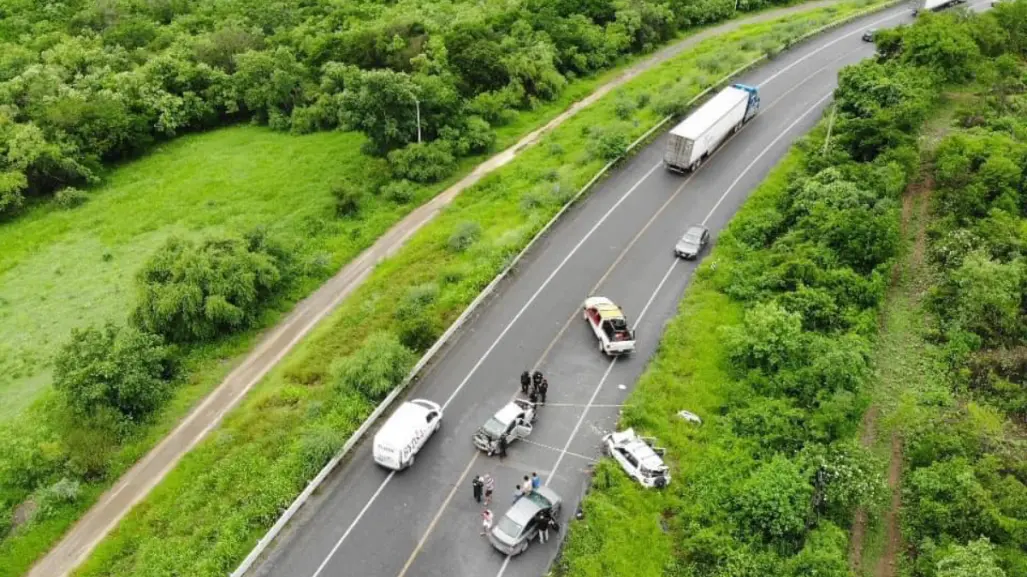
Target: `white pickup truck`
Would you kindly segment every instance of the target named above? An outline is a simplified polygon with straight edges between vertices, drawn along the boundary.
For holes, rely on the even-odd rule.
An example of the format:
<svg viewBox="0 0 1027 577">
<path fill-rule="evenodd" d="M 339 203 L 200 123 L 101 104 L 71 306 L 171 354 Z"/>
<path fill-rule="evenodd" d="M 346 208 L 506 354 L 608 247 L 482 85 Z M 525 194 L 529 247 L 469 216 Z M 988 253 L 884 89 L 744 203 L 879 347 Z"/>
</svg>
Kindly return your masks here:
<svg viewBox="0 0 1027 577">
<path fill-rule="evenodd" d="M 620 308 L 607 298 L 598 296 L 586 299 L 583 308 L 583 316 L 595 334 L 599 342 L 599 349 L 604 353 L 611 356 L 631 353 L 635 348 L 635 333 L 628 325 L 624 315 Z"/>
</svg>

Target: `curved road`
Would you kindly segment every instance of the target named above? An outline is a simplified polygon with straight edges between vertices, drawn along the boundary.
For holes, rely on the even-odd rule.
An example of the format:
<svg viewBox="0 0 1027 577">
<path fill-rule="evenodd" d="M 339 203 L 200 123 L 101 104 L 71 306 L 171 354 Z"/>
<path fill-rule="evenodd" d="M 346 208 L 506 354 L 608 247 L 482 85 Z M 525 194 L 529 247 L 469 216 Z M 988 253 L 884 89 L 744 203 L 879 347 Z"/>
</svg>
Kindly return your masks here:
<svg viewBox="0 0 1027 577">
<path fill-rule="evenodd" d="M 859 40 L 863 30 L 912 21 L 907 5 L 881 12 L 839 28 L 779 56 L 775 61 L 742 77 L 739 81 L 761 86 L 763 111 L 692 177 L 665 172 L 661 164 L 666 135 L 636 155 L 565 216 L 498 293 L 498 297 L 466 328 L 409 394 L 445 404 L 443 427 L 418 455 L 417 463 L 407 471 L 392 474 L 374 464 L 367 441 L 352 453 L 351 461 L 334 474 L 250 574 L 263 577 L 384 577 L 544 575 L 558 551 L 558 538 L 545 545 L 534 542 L 525 554 L 507 559 L 479 535 L 481 506 L 472 500 L 470 481 L 476 473 L 490 472 L 497 481 L 492 511 L 502 515 L 521 476 L 536 471 L 565 501 L 561 524 L 565 527 L 586 487 L 588 464 L 598 456 L 598 439 L 616 424 L 619 408 L 657 347 L 664 323 L 672 317 L 697 263 L 675 260 L 671 247 L 689 224 L 704 223 L 715 236 L 794 141 L 818 122 L 831 97 L 839 68 L 872 55 L 874 47 Z M 538 366 L 550 381 L 549 399 L 529 440 L 513 444 L 503 462 L 475 451 L 470 440 L 475 429 L 517 392 L 520 371 Z M 595 338 L 581 318 L 580 305 L 588 294 L 602 294 L 620 304 L 637 330 L 637 351 L 633 356 L 611 361 L 598 352 Z"/>
</svg>

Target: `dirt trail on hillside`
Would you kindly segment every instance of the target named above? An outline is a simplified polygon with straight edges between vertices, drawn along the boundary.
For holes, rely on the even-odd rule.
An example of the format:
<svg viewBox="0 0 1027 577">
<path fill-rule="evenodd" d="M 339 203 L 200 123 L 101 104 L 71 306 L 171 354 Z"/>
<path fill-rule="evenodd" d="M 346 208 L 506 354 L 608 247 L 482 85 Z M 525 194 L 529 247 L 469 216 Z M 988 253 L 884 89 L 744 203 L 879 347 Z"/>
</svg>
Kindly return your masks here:
<svg viewBox="0 0 1027 577">
<path fill-rule="evenodd" d="M 479 165 L 464 178 L 409 214 L 307 298 L 299 303 L 283 321 L 267 332 L 255 349 L 150 452 L 124 474 L 68 532 L 61 541 L 28 572 L 27 577 L 63 577 L 84 561 L 101 540 L 169 473 L 185 454 L 202 441 L 259 381 L 304 337 L 348 296 L 354 292 L 370 274 L 377 263 L 393 254 L 415 233 L 427 224 L 463 191 L 514 159 L 519 153 L 535 144 L 540 138 L 607 94 L 642 73 L 706 39 L 735 30 L 742 26 L 765 21 L 834 4 L 841 0 L 819 0 L 738 19 L 710 28 L 674 43 L 626 70 L 540 128 L 525 136 L 515 144 Z"/>
<path fill-rule="evenodd" d="M 920 178 L 909 185 L 902 199 L 901 226 L 901 235 L 905 240 L 909 238 L 911 226 L 915 226 L 912 245 L 907 255 L 894 264 L 891 273 L 888 301 L 894 299 L 898 291 L 907 291 L 912 303 L 918 302 L 923 293 L 923 288 L 917 280 L 924 261 L 930 192 L 933 188 L 932 168 L 924 167 Z M 890 438 L 889 462 L 887 476 L 887 485 L 891 495 L 890 503 L 882 521 L 886 539 L 884 551 L 873 570 L 873 577 L 895 577 L 898 573 L 898 562 L 903 549 L 900 521 L 901 499 L 901 482 L 903 458 L 903 442 L 898 432 L 892 432 Z M 849 562 L 852 573 L 857 577 L 864 576 L 864 550 L 868 520 L 867 512 L 862 508 L 856 511 L 850 537 Z M 865 447 L 872 447 L 877 439 L 877 424 L 882 409 L 875 401 L 868 410 L 861 425 L 860 442 Z M 881 315 L 879 328 L 883 333 L 887 328 L 887 304 Z"/>
</svg>

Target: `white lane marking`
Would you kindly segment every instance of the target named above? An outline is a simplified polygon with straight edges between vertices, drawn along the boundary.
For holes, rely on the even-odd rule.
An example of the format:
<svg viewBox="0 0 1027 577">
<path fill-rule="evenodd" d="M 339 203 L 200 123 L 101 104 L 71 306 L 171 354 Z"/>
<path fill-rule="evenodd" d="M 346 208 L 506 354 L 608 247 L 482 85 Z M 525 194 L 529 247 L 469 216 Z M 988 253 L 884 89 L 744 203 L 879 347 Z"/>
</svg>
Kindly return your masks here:
<svg viewBox="0 0 1027 577">
<path fill-rule="evenodd" d="M 528 439 L 521 439 L 521 442 L 556 452 L 560 452 L 560 449 L 555 447 L 532 441 Z M 597 459 L 573 452 L 567 450 L 566 454 L 575 457 L 594 463 L 599 461 Z M 599 407 L 602 405 L 593 405 L 593 407 Z"/>
<path fill-rule="evenodd" d="M 543 282 L 501 332 L 452 393 L 442 406 L 443 410 L 450 404 L 506 334 L 545 288 L 580 248 L 620 205 L 657 169 L 662 166 L 662 161 L 651 168 L 598 220 Z"/>
<path fill-rule="evenodd" d="M 561 463 L 583 422 L 619 357 L 615 357 L 611 361 L 607 369 L 595 389 L 591 397 L 586 405 L 554 465 L 550 470 L 549 475 L 546 481 L 546 487 L 555 477 L 558 469 Z M 652 303 L 668 279 L 678 263 L 678 259 L 676 257 L 658 285 L 649 298 L 646 304 L 639 315 L 633 327 L 633 330 L 638 327 Z"/>
<path fill-rule="evenodd" d="M 376 491 L 362 509 L 319 566 L 312 577 L 318 577 L 327 565 L 332 557 L 362 518 L 371 505 L 395 475 L 395 471 L 391 471 Z"/>
<path fill-rule="evenodd" d="M 806 54 L 766 79 L 756 86 L 761 87 L 784 74 L 809 58 L 834 45 L 841 41 L 864 32 L 868 28 L 908 14 L 904 11 L 899 13 L 884 17 L 864 25 L 858 30 L 841 36 L 827 43 L 822 45 L 815 50 Z"/>
<path fill-rule="evenodd" d="M 701 223 L 704 227 L 708 221 L 726 198 L 734 188 L 746 175 L 760 159 L 764 156 L 799 123 L 816 110 L 819 105 L 833 96 L 833 90 L 812 104 L 809 109 L 797 118 L 787 127 L 769 144 L 763 149 L 760 153 L 736 178 L 720 197 L 717 202 Z"/>
</svg>

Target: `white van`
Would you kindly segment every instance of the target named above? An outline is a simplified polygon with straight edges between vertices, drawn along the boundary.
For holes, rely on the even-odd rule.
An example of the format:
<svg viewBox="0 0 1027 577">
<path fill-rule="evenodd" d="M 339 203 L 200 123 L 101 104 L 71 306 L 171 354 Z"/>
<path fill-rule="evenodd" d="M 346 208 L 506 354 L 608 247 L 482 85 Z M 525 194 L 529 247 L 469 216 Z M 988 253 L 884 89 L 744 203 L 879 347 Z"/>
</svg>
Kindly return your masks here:
<svg viewBox="0 0 1027 577">
<path fill-rule="evenodd" d="M 373 443 L 373 455 L 376 462 L 384 467 L 395 470 L 405 469 L 414 463 L 414 457 L 433 433 L 439 429 L 442 417 L 442 410 L 439 404 L 423 399 L 415 399 L 401 404 L 376 434 Z"/>
</svg>

